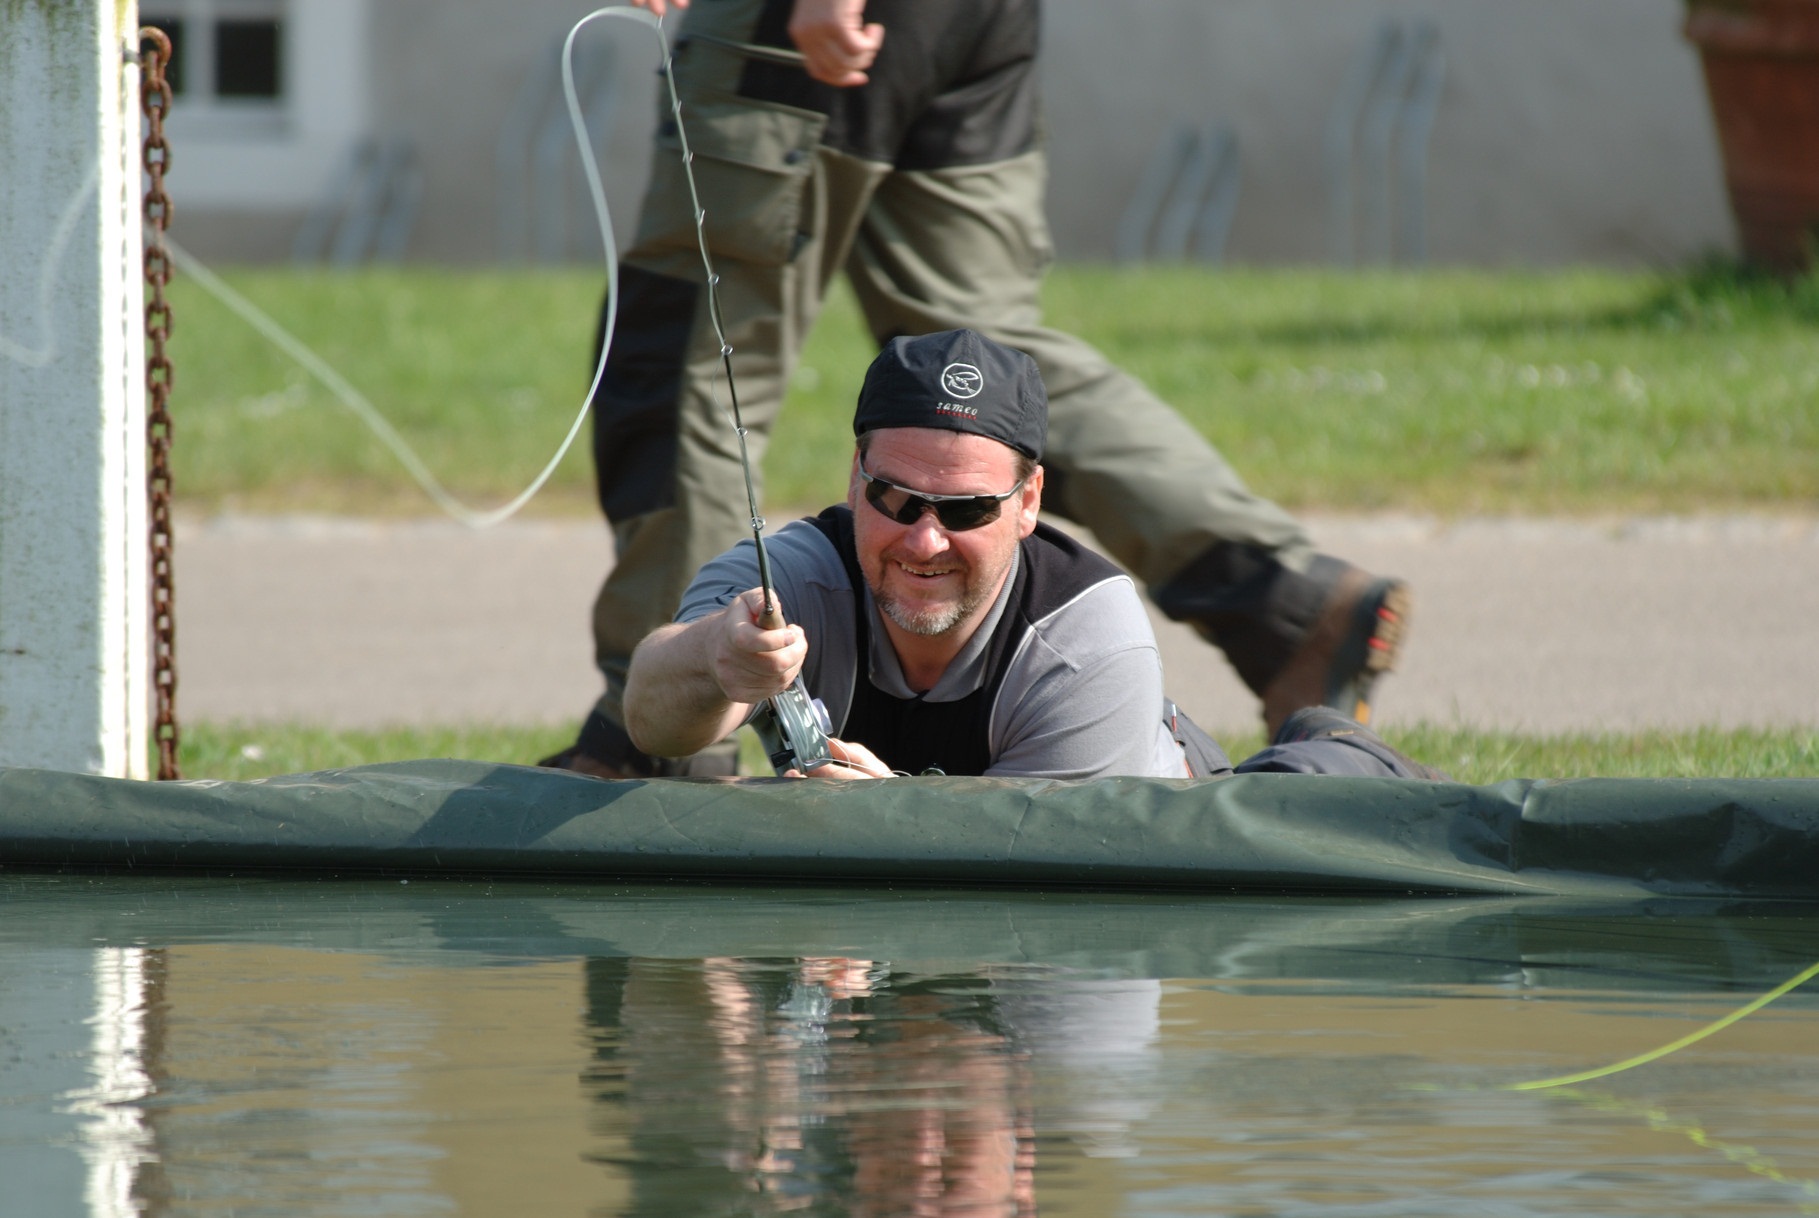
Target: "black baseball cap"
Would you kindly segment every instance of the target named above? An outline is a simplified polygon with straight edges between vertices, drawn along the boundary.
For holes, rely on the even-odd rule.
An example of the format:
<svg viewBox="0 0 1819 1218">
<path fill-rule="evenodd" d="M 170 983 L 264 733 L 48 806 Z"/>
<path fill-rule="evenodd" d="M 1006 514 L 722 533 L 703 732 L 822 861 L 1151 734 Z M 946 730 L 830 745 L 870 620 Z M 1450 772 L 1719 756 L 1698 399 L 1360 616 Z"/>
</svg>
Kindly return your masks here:
<svg viewBox="0 0 1819 1218">
<path fill-rule="evenodd" d="M 1025 353 L 1001 345 L 967 328 L 925 335 L 891 339 L 868 368 L 858 399 L 854 423 L 855 436 L 886 428 L 935 428 L 986 436 L 1039 461 L 1046 443 L 1047 394 L 1035 361 Z"/>
</svg>

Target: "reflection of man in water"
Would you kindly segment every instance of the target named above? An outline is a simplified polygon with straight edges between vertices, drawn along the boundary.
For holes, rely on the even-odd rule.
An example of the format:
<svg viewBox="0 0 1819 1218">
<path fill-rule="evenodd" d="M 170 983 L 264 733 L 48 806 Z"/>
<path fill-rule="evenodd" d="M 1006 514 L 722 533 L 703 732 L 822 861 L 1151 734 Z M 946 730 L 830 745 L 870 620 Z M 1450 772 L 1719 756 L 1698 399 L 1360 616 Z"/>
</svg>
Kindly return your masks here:
<svg viewBox="0 0 1819 1218">
<path fill-rule="evenodd" d="M 989 983 L 978 977 L 899 977 L 873 962 L 820 958 L 790 962 L 591 960 L 588 967 L 589 1022 L 596 1034 L 598 1064 L 587 1076 L 600 1102 L 596 1128 L 629 1137 L 635 1214 L 688 1215 L 785 1213 L 958 1215 L 1011 1218 L 1036 1212 L 1030 1062 L 998 1015 Z"/>
</svg>

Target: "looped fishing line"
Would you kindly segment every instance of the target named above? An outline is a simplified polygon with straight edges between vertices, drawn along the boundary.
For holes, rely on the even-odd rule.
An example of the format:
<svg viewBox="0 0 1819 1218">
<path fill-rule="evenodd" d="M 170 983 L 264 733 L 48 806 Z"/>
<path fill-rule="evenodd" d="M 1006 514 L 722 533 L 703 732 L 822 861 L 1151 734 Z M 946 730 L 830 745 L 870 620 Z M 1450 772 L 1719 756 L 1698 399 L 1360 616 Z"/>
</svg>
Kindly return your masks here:
<svg viewBox="0 0 1819 1218">
<path fill-rule="evenodd" d="M 304 368 L 375 434 L 428 496 L 445 513 L 473 529 L 486 528 L 511 518 L 542 489 L 571 447 L 583 425 L 603 375 L 616 327 L 618 301 L 618 250 L 598 165 L 593 153 L 574 78 L 573 45 L 582 29 L 597 18 L 619 16 L 649 25 L 658 43 L 678 124 L 680 120 L 668 45 L 663 33 L 661 19 L 641 9 L 615 7 L 598 9 L 579 20 L 567 34 L 561 55 L 564 97 L 601 235 L 608 278 L 607 309 L 599 358 L 582 405 L 556 452 L 526 489 L 500 508 L 484 511 L 469 508 L 450 493 L 382 413 L 334 368 L 176 243 L 166 240 L 172 256 L 185 273 Z M 685 147 L 684 167 L 693 193 L 694 182 Z"/>
<path fill-rule="evenodd" d="M 1819 975 L 1819 962 L 1815 962 L 1791 978 L 1733 1011 L 1672 1042 L 1612 1064 L 1570 1074 L 1495 1086 L 1494 1090 L 1516 1092 L 1538 1091 L 1566 1087 L 1611 1076 L 1661 1059 L 1706 1039 L 1753 1014 Z M 1421 1091 L 1439 1090 L 1425 1085 L 1410 1089 Z"/>
<path fill-rule="evenodd" d="M 1642 1117 L 1656 1131 L 1679 1134 L 1703 1149 L 1713 1150 L 1752 1173 L 1799 1190 L 1811 1197 L 1819 1197 L 1819 1182 L 1792 1174 L 1754 1147 L 1716 1138 L 1696 1123 L 1675 1119 L 1666 1110 L 1578 1089 L 1577 1084 L 1611 1076 L 1659 1060 L 1706 1039 L 1744 1019 L 1819 975 L 1819 961 L 1791 978 L 1726 1015 L 1678 1039 L 1641 1054 L 1605 1066 L 1571 1074 L 1496 1086 L 1490 1090 L 1506 1092 L 1545 1092 L 1607 1112 Z M 1799 1213 L 1819 1215 L 1819 1204 L 1802 1203 Z M 1423 1085 L 1410 1088 L 1415 1091 L 1440 1091 L 1439 1087 Z"/>
<path fill-rule="evenodd" d="M 1501 1091 L 1534 1091 L 1569 1086 L 1610 1076 L 1658 1060 L 1707 1038 L 1752 1014 L 1819 975 L 1819 963 L 1815 963 L 1787 981 L 1725 1016 L 1687 1035 L 1660 1047 L 1613 1064 L 1577 1073 L 1500 1086 Z"/>
<path fill-rule="evenodd" d="M 582 428 L 603 375 L 615 333 L 619 300 L 617 245 L 598 164 L 592 148 L 574 77 L 573 46 L 582 29 L 598 18 L 615 17 L 641 22 L 652 29 L 663 65 L 708 286 L 710 316 L 718 339 L 732 408 L 729 412 L 709 385 L 714 404 L 733 424 L 743 453 L 747 433 L 742 424 L 717 293 L 718 278 L 709 259 L 701 207 L 674 77 L 673 62 L 660 18 L 638 7 L 600 7 L 577 21 L 564 40 L 561 62 L 564 97 L 601 238 L 609 282 L 600 354 L 586 394 L 574 420 L 553 456 L 523 491 L 501 507 L 482 511 L 463 504 L 448 490 L 371 401 L 321 357 L 168 236 L 165 243 L 174 262 L 210 294 L 294 360 L 369 428 L 425 493 L 444 513 L 474 529 L 489 527 L 511 518 L 543 488 L 571 447 Z M 41 262 L 38 286 L 40 346 L 29 348 L 0 334 L 0 354 L 28 366 L 43 367 L 57 356 L 57 336 L 49 323 L 52 279 L 83 208 L 98 183 L 98 166 L 65 208 Z M 747 489 L 755 528 L 761 529 L 747 462 Z"/>
</svg>

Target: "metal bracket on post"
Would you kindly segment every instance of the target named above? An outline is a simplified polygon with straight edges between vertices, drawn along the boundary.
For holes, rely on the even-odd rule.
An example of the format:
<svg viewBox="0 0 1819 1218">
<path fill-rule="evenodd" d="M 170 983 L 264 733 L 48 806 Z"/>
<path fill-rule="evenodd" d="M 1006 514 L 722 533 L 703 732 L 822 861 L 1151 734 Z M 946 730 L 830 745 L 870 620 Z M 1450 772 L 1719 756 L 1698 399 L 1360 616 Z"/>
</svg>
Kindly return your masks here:
<svg viewBox="0 0 1819 1218">
<path fill-rule="evenodd" d="M 1328 255 L 1337 264 L 1402 261 L 1416 266 L 1426 259 L 1425 192 L 1428 147 L 1446 72 L 1437 26 L 1430 19 L 1386 19 L 1348 66 L 1329 114 L 1324 143 L 1328 192 Z"/>
<path fill-rule="evenodd" d="M 1119 262 L 1200 260 L 1221 263 L 1241 187 L 1241 161 L 1237 136 L 1228 124 L 1214 123 L 1201 130 L 1182 122 L 1161 139 L 1121 216 L 1114 237 L 1114 255 Z"/>
</svg>

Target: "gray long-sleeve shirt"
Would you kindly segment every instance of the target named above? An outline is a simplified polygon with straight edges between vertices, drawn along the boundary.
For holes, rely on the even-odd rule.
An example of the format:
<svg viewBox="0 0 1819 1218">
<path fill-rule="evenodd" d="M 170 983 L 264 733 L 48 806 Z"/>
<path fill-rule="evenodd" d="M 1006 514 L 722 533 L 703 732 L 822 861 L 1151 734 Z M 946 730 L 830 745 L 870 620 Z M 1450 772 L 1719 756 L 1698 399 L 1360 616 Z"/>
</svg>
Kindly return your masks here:
<svg viewBox="0 0 1819 1218">
<path fill-rule="evenodd" d="M 1182 752 L 1162 721 L 1164 694 L 1160 654 L 1136 588 L 1128 576 L 1111 574 L 1033 623 L 1019 645 L 990 710 L 988 776 L 1084 779 L 1106 776 L 1186 777 Z M 803 628 L 809 645 L 803 677 L 810 694 L 824 701 L 839 735 L 859 672 L 852 583 L 833 543 L 820 529 L 798 520 L 766 540 L 772 573 L 785 616 Z M 759 582 L 755 546 L 747 540 L 704 566 L 685 594 L 676 621 L 691 622 L 713 613 Z M 1014 569 L 984 622 L 923 700 L 948 703 L 968 696 L 986 683 L 988 645 L 1004 614 L 1016 574 Z M 870 643 L 864 678 L 892 697 L 911 699 L 919 695 L 908 687 L 869 590 L 861 586 Z"/>
</svg>

